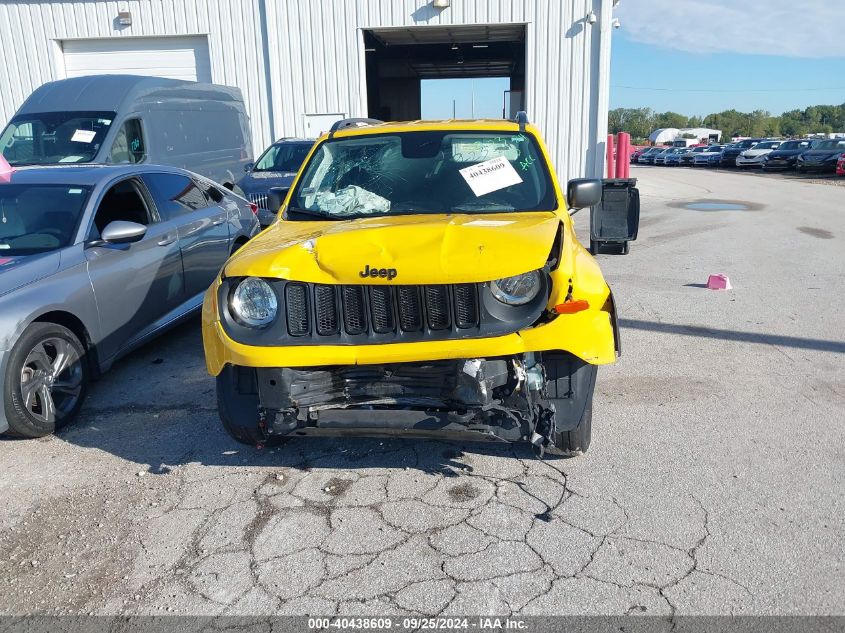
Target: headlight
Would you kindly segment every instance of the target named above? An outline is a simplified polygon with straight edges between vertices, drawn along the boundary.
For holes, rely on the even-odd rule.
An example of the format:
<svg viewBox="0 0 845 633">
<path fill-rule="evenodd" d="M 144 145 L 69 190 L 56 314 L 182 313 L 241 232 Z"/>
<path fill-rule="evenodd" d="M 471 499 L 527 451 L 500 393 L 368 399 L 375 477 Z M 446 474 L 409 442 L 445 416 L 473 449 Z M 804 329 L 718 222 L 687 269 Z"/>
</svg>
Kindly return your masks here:
<svg viewBox="0 0 845 633">
<path fill-rule="evenodd" d="M 251 277 L 245 279 L 238 284 L 231 297 L 230 304 L 232 312 L 236 319 L 247 326 L 256 327 L 264 327 L 273 321 L 277 313 L 278 304 L 276 296 L 271 287 L 263 279 Z"/>
<path fill-rule="evenodd" d="M 541 279 L 539 270 L 489 282 L 492 293 L 497 300 L 508 305 L 523 305 L 529 302 L 535 298 L 541 289 Z"/>
</svg>

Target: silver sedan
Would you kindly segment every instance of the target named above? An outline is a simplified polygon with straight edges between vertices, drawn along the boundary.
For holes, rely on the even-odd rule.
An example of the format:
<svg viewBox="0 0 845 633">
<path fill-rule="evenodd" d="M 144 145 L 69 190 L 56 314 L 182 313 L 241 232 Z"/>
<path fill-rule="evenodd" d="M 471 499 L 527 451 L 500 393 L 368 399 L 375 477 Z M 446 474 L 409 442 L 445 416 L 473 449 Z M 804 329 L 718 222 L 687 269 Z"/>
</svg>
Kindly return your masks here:
<svg viewBox="0 0 845 633">
<path fill-rule="evenodd" d="M 182 169 L 147 166 L 76 166 L 24 167 L 0 176 L 0 375 L 3 379 L 3 405 L 0 409 L 0 430 L 27 437 L 45 436 L 73 420 L 81 408 L 90 378 L 106 370 L 118 358 L 200 308 L 204 292 L 232 252 L 260 231 L 255 206 L 215 183 Z"/>
</svg>

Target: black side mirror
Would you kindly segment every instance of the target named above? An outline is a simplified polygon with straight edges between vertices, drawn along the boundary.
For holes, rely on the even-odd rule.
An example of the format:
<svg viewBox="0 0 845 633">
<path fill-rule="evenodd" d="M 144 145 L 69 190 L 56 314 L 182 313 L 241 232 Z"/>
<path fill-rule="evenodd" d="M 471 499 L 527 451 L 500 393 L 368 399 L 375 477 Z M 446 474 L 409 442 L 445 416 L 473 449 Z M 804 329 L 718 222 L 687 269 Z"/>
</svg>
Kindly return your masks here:
<svg viewBox="0 0 845 633">
<path fill-rule="evenodd" d="M 603 191 L 600 203 L 591 209 L 590 236 L 594 255 L 601 244 L 614 244 L 621 245 L 621 254 L 628 254 L 628 242 L 637 238 L 640 215 L 640 201 L 639 192 L 636 186 L 636 179 L 606 179 L 603 183 Z"/>
<path fill-rule="evenodd" d="M 598 179 L 592 179 L 580 178 L 569 180 L 567 187 L 567 204 L 571 215 L 583 208 L 591 207 L 600 203 L 602 199 L 602 181 Z"/>
<path fill-rule="evenodd" d="M 250 162 L 244 165 L 244 172 L 250 172 L 254 166 L 254 163 Z"/>
<path fill-rule="evenodd" d="M 278 212 L 288 194 L 289 188 L 277 187 L 271 187 L 268 192 L 267 199 L 268 209 L 274 213 Z"/>
<path fill-rule="evenodd" d="M 138 223 L 127 221 L 111 221 L 103 230 L 101 234 L 101 238 L 104 243 L 111 244 L 125 244 L 137 242 L 145 236 L 147 230 L 146 226 Z"/>
</svg>

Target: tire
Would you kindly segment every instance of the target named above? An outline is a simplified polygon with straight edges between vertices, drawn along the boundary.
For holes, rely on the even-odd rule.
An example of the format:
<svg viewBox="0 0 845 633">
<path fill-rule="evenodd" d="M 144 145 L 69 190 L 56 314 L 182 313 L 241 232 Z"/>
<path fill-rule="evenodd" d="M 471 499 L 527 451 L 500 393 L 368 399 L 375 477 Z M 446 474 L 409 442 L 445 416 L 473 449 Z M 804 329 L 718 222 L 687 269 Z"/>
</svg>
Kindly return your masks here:
<svg viewBox="0 0 845 633">
<path fill-rule="evenodd" d="M 241 426 L 236 423 L 231 417 L 224 399 L 219 388 L 217 391 L 217 400 L 219 415 L 223 426 L 226 432 L 234 439 L 240 443 L 255 447 L 267 444 L 267 438 L 261 429 L 257 424 L 253 427 Z"/>
<path fill-rule="evenodd" d="M 545 352 L 542 357 L 547 379 L 546 390 L 549 401 L 555 405 L 555 426 L 551 437 L 552 443 L 546 447 L 546 452 L 552 455 L 570 457 L 581 455 L 587 451 L 591 443 L 592 403 L 598 367 L 589 364 L 571 354 L 560 352 Z"/>
<path fill-rule="evenodd" d="M 599 253 L 601 245 L 601 242 L 594 240 L 590 239 L 590 253 L 594 255 L 600 254 Z"/>
<path fill-rule="evenodd" d="M 76 418 L 85 400 L 90 379 L 90 370 L 85 348 L 75 334 L 63 326 L 54 323 L 36 322 L 29 326 L 14 346 L 10 355 L 3 388 L 3 400 L 10 433 L 21 437 L 34 438 L 47 436 L 69 424 Z"/>
<path fill-rule="evenodd" d="M 256 447 L 277 445 L 282 443 L 283 437 L 269 435 L 259 426 L 258 413 L 259 400 L 257 393 L 242 393 L 237 386 L 236 370 L 228 365 L 216 378 L 216 392 L 219 417 L 226 432 L 239 443 Z"/>
<path fill-rule="evenodd" d="M 625 241 L 622 245 L 620 250 L 620 254 L 625 255 L 629 254 L 629 242 Z"/>
</svg>

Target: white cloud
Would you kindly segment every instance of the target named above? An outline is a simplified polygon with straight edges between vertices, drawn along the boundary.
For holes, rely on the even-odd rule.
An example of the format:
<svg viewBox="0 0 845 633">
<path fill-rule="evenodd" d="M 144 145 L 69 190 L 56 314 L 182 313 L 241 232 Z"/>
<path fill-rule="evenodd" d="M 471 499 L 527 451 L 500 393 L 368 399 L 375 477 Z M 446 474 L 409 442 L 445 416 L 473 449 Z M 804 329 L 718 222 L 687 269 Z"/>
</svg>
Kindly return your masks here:
<svg viewBox="0 0 845 633">
<path fill-rule="evenodd" d="M 634 41 L 690 52 L 705 53 L 728 52 L 813 58 L 826 57 L 845 57 L 843 30 L 845 26 L 845 3 L 840 0 L 622 0 L 615 10 L 628 37 Z"/>
</svg>

